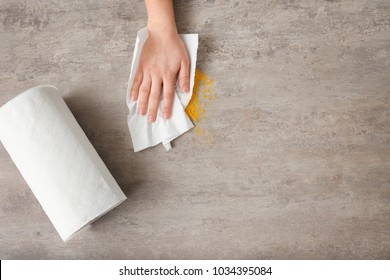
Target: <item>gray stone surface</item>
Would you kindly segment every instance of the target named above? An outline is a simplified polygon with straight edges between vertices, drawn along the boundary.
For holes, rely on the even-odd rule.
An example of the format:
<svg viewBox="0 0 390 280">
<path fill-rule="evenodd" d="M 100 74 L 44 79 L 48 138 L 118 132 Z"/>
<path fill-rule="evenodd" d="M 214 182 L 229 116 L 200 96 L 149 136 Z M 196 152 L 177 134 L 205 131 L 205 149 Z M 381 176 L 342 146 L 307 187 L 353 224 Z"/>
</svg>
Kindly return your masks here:
<svg viewBox="0 0 390 280">
<path fill-rule="evenodd" d="M 198 67 L 214 81 L 213 93 L 219 96 L 206 110 L 207 118 L 198 124 L 208 135 L 207 141 L 192 131 L 174 141 L 174 149 L 167 153 L 159 146 L 134 155 L 126 122 L 127 112 L 124 98 L 136 32 L 146 24 L 146 16 L 143 1 L 106 0 L 50 1 L 0 0 L 0 105 L 26 89 L 39 84 L 55 84 L 64 94 L 66 101 L 89 138 L 128 197 L 127 201 L 68 243 L 63 243 L 1 144 L 0 147 L 0 259 L 128 259 L 200 259 L 209 258 L 226 259 L 390 259 L 390 249 L 390 0 L 369 0 L 197 1 L 174 1 L 178 25 L 180 32 L 195 32 L 200 34 Z"/>
</svg>

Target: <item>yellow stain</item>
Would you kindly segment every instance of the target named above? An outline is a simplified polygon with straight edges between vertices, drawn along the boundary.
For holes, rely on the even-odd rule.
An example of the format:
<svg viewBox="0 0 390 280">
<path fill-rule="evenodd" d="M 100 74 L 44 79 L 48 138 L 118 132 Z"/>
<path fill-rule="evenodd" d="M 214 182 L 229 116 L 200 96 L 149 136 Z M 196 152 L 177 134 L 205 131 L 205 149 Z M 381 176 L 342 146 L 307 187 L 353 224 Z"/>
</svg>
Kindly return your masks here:
<svg viewBox="0 0 390 280">
<path fill-rule="evenodd" d="M 197 126 L 194 128 L 194 132 L 196 136 L 203 140 L 200 142 L 207 144 L 211 144 L 215 141 L 214 140 L 212 133 L 205 129 L 201 128 Z"/>
<path fill-rule="evenodd" d="M 201 120 L 205 119 L 206 115 L 205 109 L 208 105 L 210 101 L 217 99 L 217 95 L 213 94 L 212 88 L 213 82 L 207 75 L 200 71 L 201 70 L 196 69 L 194 81 L 193 93 L 190 101 L 185 110 L 187 114 L 190 118 L 195 124 Z"/>
<path fill-rule="evenodd" d="M 214 140 L 211 132 L 206 129 L 199 127 L 199 121 L 206 119 L 206 108 L 210 102 L 217 99 L 217 95 L 213 93 L 213 82 L 207 75 L 200 71 L 201 70 L 196 69 L 194 81 L 193 93 L 190 101 L 185 110 L 187 114 L 194 123 L 195 125 L 194 131 L 194 135 L 202 142 L 208 144 L 212 144 Z"/>
</svg>

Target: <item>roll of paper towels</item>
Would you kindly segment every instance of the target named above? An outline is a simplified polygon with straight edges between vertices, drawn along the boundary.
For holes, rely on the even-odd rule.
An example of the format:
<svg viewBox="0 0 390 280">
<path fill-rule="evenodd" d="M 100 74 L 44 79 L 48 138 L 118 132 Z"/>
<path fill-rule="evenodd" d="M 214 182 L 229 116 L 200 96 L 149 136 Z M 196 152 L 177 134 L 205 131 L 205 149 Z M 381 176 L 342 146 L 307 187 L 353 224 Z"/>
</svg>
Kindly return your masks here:
<svg viewBox="0 0 390 280">
<path fill-rule="evenodd" d="M 53 86 L 39 86 L 26 91 L 11 100 L 0 108 L 0 140 L 63 240 L 67 241 L 83 228 L 124 201 L 126 197 L 86 136 L 62 98 L 57 88 Z"/>
</svg>

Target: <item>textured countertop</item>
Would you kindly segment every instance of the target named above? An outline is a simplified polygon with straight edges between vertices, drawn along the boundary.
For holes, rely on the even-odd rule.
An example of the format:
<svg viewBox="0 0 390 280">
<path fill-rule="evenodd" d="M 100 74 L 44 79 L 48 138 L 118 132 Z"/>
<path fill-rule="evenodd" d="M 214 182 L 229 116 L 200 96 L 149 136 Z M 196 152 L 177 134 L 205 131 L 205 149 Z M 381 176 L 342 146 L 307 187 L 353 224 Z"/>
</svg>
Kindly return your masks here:
<svg viewBox="0 0 390 280">
<path fill-rule="evenodd" d="M 177 22 L 180 33 L 199 33 L 198 67 L 210 82 L 209 92 L 214 97 L 203 103 L 204 116 L 196 123 L 196 128 L 173 142 L 174 149 L 167 152 L 160 146 L 134 154 L 126 121 L 128 111 L 125 102 L 126 87 L 137 29 L 146 26 L 146 13 L 143 2 L 122 0 L 38 1 L 0 0 L 0 105 L 28 88 L 41 84 L 54 84 L 61 90 L 69 107 L 128 198 L 123 204 L 100 219 L 70 242 L 63 243 L 2 145 L 0 145 L 0 259 L 7 259 L 206 259 L 390 259 L 390 1 L 379 0 L 255 1 L 175 1 Z"/>
</svg>

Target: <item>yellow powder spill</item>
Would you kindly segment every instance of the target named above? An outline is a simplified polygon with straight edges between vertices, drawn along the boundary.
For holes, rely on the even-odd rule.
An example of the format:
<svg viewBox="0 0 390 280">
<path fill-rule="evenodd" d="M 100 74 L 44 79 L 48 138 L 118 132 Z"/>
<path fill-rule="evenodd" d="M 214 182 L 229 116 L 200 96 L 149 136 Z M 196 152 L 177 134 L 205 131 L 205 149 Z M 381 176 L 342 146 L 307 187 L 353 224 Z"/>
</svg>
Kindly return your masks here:
<svg viewBox="0 0 390 280">
<path fill-rule="evenodd" d="M 213 134 L 209 131 L 207 129 L 201 128 L 197 126 L 194 128 L 194 132 L 196 136 L 200 139 L 202 143 L 211 144 L 214 142 Z"/>
<path fill-rule="evenodd" d="M 217 99 L 217 95 L 213 94 L 212 89 L 213 81 L 202 72 L 196 68 L 194 81 L 193 94 L 191 99 L 185 110 L 190 119 L 196 123 L 205 118 L 205 109 L 208 105 L 209 101 Z"/>
<path fill-rule="evenodd" d="M 206 115 L 205 109 L 209 104 L 213 100 L 217 100 L 217 95 L 213 93 L 212 88 L 213 82 L 207 75 L 200 71 L 201 70 L 196 69 L 194 82 L 193 93 L 192 97 L 190 101 L 185 110 L 190 119 L 194 122 L 196 126 L 194 130 L 195 135 L 203 139 L 208 143 L 212 143 L 213 139 L 212 135 L 209 131 L 198 126 L 200 121 L 205 119 Z"/>
</svg>

